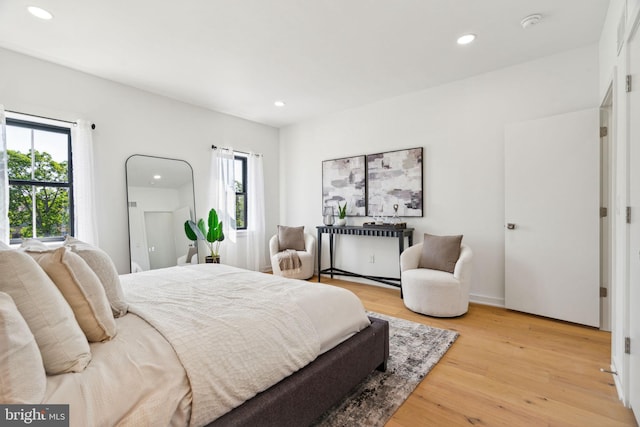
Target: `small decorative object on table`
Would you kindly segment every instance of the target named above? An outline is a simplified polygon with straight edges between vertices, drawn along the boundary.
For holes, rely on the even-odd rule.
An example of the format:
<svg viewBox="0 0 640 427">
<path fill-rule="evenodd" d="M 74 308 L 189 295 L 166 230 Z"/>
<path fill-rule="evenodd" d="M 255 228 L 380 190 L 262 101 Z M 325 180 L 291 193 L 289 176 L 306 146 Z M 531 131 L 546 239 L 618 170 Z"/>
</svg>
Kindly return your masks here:
<svg viewBox="0 0 640 427">
<path fill-rule="evenodd" d="M 375 219 L 371 222 L 367 222 L 363 223 L 363 228 L 369 228 L 392 229 L 406 229 L 407 227 L 406 222 L 400 222 L 400 218 L 398 216 L 398 211 L 399 205 L 397 204 L 393 204 L 394 214 L 392 218 L 387 218 L 383 216 L 373 218 Z"/>
<path fill-rule="evenodd" d="M 394 225 L 400 223 L 400 219 L 398 216 L 398 210 L 399 206 L 397 203 L 393 205 L 394 213 L 393 217 L 391 218 L 389 222 Z"/>
<path fill-rule="evenodd" d="M 391 229 L 405 229 L 407 228 L 407 224 L 406 222 L 396 223 L 382 223 L 370 222 L 366 222 L 362 224 L 363 228 L 370 228 Z"/>
<path fill-rule="evenodd" d="M 218 220 L 218 216 L 216 210 L 212 208 L 209 213 L 208 217 L 207 228 L 202 217 L 197 224 L 191 220 L 187 220 L 184 224 L 186 237 L 193 241 L 202 240 L 207 244 L 210 250 L 210 255 L 206 257 L 206 263 L 220 263 L 219 246 L 225 237 L 223 231 L 223 222 Z"/>
<path fill-rule="evenodd" d="M 325 206 L 323 209 L 323 221 L 324 225 L 328 226 L 332 226 L 334 223 L 334 218 L 333 207 L 331 206 Z"/>
<path fill-rule="evenodd" d="M 338 205 L 338 212 L 339 212 L 338 216 L 338 220 L 337 220 L 335 225 L 338 226 L 345 226 L 346 224 L 346 214 L 347 202 L 345 201 L 344 205 L 341 206 L 339 202 Z"/>
</svg>

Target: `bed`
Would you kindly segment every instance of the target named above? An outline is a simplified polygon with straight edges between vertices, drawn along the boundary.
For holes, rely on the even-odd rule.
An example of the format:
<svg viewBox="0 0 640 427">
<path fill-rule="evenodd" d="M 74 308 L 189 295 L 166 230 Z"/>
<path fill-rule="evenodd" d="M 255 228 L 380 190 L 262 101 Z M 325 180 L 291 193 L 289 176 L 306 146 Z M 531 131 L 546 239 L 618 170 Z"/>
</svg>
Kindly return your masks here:
<svg viewBox="0 0 640 427">
<path fill-rule="evenodd" d="M 176 426 L 292 426 L 309 425 L 375 369 L 385 369 L 388 355 L 388 323 L 367 317 L 359 300 L 351 292 L 332 286 L 288 279 L 217 264 L 199 264 L 119 276 L 124 298 L 128 305 L 128 313 L 115 319 L 117 334 L 107 341 L 90 343 L 91 362 L 81 371 L 47 376 L 44 396 L 40 404 L 70 404 L 70 425 L 121 426 L 171 425 Z"/>
</svg>

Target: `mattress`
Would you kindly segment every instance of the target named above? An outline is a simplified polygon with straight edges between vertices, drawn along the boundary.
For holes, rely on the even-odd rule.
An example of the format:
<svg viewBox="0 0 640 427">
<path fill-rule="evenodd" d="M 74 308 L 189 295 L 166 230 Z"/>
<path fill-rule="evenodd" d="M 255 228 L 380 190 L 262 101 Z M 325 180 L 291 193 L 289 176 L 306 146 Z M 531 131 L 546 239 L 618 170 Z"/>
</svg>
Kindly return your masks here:
<svg viewBox="0 0 640 427">
<path fill-rule="evenodd" d="M 91 425 L 102 426 L 165 425 L 188 426 L 194 412 L 199 412 L 195 425 L 201 425 L 208 416 L 205 405 L 193 406 L 193 388 L 179 354 L 162 333 L 132 312 L 117 320 L 118 334 L 111 342 L 91 344 L 93 359 L 86 371 L 78 374 L 68 374 L 48 377 L 45 403 L 70 403 L 71 425 Z M 369 325 L 369 321 L 359 299 L 347 290 L 327 285 L 281 278 L 222 265 L 199 264 L 120 276 L 124 291 L 135 313 L 137 302 L 147 293 L 143 289 L 155 289 L 154 284 L 181 284 L 177 278 L 184 278 L 185 288 L 190 279 L 195 282 L 204 277 L 216 279 L 208 285 L 217 287 L 250 285 L 258 287 L 260 292 L 271 290 L 294 305 L 296 311 L 316 332 L 318 343 L 317 355 L 322 354 Z M 142 305 L 138 311 L 144 316 Z M 190 291 L 195 299 L 198 294 Z M 253 355 L 252 360 L 261 359 Z"/>
</svg>

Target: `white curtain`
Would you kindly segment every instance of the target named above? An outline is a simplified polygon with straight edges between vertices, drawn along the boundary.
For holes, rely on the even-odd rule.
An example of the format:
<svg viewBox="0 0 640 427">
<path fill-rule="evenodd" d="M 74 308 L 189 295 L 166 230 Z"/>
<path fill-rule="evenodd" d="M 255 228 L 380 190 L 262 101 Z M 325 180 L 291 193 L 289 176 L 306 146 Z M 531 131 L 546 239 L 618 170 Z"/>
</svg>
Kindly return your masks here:
<svg viewBox="0 0 640 427">
<path fill-rule="evenodd" d="M 236 229 L 235 194 L 235 188 L 234 153 L 232 149 L 212 149 L 211 162 L 211 175 L 210 180 L 211 186 L 209 203 L 204 214 L 205 221 L 211 208 L 215 208 L 221 222 L 223 222 L 223 230 L 225 237 L 224 241 L 220 244 L 220 254 L 222 263 L 235 266 L 240 266 L 238 255 L 238 237 Z"/>
<path fill-rule="evenodd" d="M 75 228 L 75 234 L 77 238 L 91 244 L 98 246 L 97 220 L 96 216 L 97 212 L 95 205 L 95 190 L 93 145 L 91 123 L 84 120 L 77 120 L 77 124 L 72 129 L 72 147 L 74 206 Z"/>
<path fill-rule="evenodd" d="M 220 254 L 222 263 L 252 270 L 261 271 L 266 265 L 265 234 L 265 206 L 264 195 L 263 162 L 262 156 L 250 153 L 247 162 L 247 228 L 245 232 L 236 230 L 235 154 L 232 149 L 219 149 L 212 149 L 211 162 L 211 174 L 210 179 L 211 187 L 208 207 L 204 214 L 208 215 L 209 208 L 215 208 L 223 225 L 225 239 L 220 246 Z"/>
<path fill-rule="evenodd" d="M 247 185 L 247 217 L 248 215 L 246 246 L 246 268 L 251 270 L 262 271 L 266 265 L 265 234 L 265 211 L 264 188 L 263 159 L 261 155 L 250 153 L 248 158 Z"/>
<path fill-rule="evenodd" d="M 6 120 L 4 108 L 1 104 L 0 107 L 0 241 L 8 245 L 10 241 L 10 227 L 8 215 L 9 209 L 9 194 L 8 171 L 8 161 L 6 135 Z"/>
</svg>

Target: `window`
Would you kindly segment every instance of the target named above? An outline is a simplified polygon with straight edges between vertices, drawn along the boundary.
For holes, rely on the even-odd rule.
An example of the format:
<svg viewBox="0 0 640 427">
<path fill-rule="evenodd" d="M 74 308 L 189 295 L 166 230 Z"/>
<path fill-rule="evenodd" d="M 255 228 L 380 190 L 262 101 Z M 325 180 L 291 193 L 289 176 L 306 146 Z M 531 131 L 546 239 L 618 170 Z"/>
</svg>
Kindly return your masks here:
<svg viewBox="0 0 640 427">
<path fill-rule="evenodd" d="M 235 162 L 234 166 L 235 180 L 236 202 L 236 229 L 241 230 L 246 230 L 247 226 L 247 157 L 239 155 L 235 155 Z"/>
<path fill-rule="evenodd" d="M 6 134 L 8 157 L 9 199 L 9 216 L 11 243 L 18 243 L 27 238 L 37 238 L 44 241 L 63 240 L 67 234 L 73 234 L 73 204 L 71 150 L 71 132 L 70 128 L 20 119 L 7 118 Z"/>
</svg>

